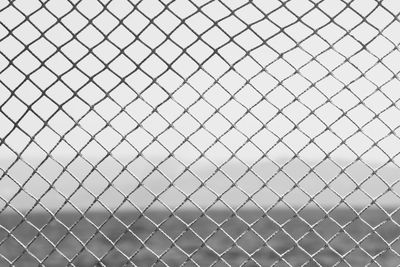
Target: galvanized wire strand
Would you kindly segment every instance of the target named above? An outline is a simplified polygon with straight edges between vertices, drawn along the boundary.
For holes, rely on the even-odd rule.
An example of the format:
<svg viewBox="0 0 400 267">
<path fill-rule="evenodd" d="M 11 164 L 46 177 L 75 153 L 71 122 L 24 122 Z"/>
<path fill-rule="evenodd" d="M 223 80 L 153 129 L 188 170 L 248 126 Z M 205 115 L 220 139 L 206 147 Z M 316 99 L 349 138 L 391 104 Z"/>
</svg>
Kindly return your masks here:
<svg viewBox="0 0 400 267">
<path fill-rule="evenodd" d="M 400 180 L 389 182 L 378 172 L 391 164 L 400 169 L 395 159 L 400 153 L 392 155 L 379 145 L 391 136 L 399 139 L 396 133 L 400 126 L 391 127 L 381 116 L 392 108 L 399 109 L 396 101 L 380 89 L 397 79 L 399 73 L 384 62 L 400 46 L 383 32 L 394 23 L 399 23 L 399 12 L 387 8 L 384 1 L 375 1 L 372 9 L 365 13 L 353 6 L 356 0 L 348 1 L 338 0 L 344 5 L 333 16 L 323 8 L 324 0 L 309 2 L 312 6 L 300 15 L 290 8 L 291 1 L 278 0 L 278 6 L 266 12 L 255 1 L 244 1 L 232 7 L 230 3 L 220 0 L 211 0 L 198 4 L 190 0 L 184 1 L 194 9 L 183 18 L 174 11 L 174 1 L 157 1 L 162 7 L 154 15 L 142 10 L 145 1 L 127 2 L 132 8 L 122 16 L 112 13 L 112 1 L 96 1 L 101 7 L 92 17 L 79 7 L 85 0 L 65 1 L 71 5 L 66 13 L 59 15 L 48 6 L 51 0 L 46 0 L 28 14 L 19 9 L 18 0 L 7 2 L 0 11 L 17 10 L 23 19 L 10 28 L 6 22 L 0 21 L 6 33 L 0 40 L 0 44 L 9 38 L 13 38 L 24 47 L 12 57 L 0 51 L 7 65 L 0 72 L 1 76 L 9 67 L 25 77 L 13 88 L 0 79 L 0 85 L 11 94 L 0 103 L 0 114 L 12 123 L 12 128 L 0 138 L 0 147 L 14 154 L 11 163 L 4 167 L 0 166 L 1 173 L 0 180 L 8 179 L 19 188 L 11 197 L 3 197 L 0 191 L 0 200 L 5 204 L 0 211 L 0 215 L 10 210 L 22 218 L 12 229 L 0 225 L 6 236 L 0 240 L 0 248 L 12 239 L 24 250 L 16 258 L 9 258 L 0 251 L 0 258 L 10 264 L 19 264 L 26 253 L 38 264 L 45 265 L 56 252 L 71 266 L 78 266 L 77 260 L 86 252 L 101 266 L 106 266 L 106 261 L 115 251 L 123 257 L 122 266 L 136 266 L 139 255 L 145 251 L 156 257 L 150 266 L 169 265 L 167 255 L 178 251 L 183 259 L 177 266 L 193 265 L 203 266 L 196 258 L 204 248 L 216 255 L 209 266 L 232 265 L 228 257 L 231 249 L 237 249 L 243 257 L 237 266 L 265 266 L 256 256 L 267 248 L 275 257 L 270 266 L 285 264 L 292 267 L 291 254 L 300 252 L 305 259 L 300 266 L 311 264 L 323 266 L 318 260 L 320 254 L 326 249 L 335 254 L 338 260 L 332 265 L 351 264 L 351 258 L 357 250 L 362 252 L 369 264 L 382 265 L 379 261 L 388 251 L 400 258 L 399 252 L 394 248 L 400 237 L 388 240 L 378 231 L 389 222 L 400 227 L 394 217 L 400 209 L 388 210 L 379 202 L 389 193 L 400 199 L 400 194 L 393 190 Z M 16 92 L 27 82 L 41 92 L 40 96 L 28 105 Z M 367 47 L 381 36 L 395 48 L 378 57 Z M 379 64 L 391 73 L 392 77 L 379 84 L 365 75 Z M 32 135 L 20 125 L 27 114 L 33 114 L 44 124 Z M 28 22 L 40 35 L 26 43 L 18 38 L 17 29 Z M 383 9 L 393 17 L 382 29 L 367 19 L 379 9 Z M 59 46 L 46 35 L 56 26 L 62 26 L 71 36 Z M 152 51 L 137 62 L 128 56 L 127 49 L 136 42 Z M 51 98 L 49 91 L 58 83 L 66 87 L 73 94 L 60 103 Z M 15 61 L 26 52 L 40 62 L 39 66 L 25 72 Z M 261 74 L 267 74 L 277 83 L 265 93 L 251 82 Z M 138 72 L 152 81 L 139 92 L 127 81 L 128 77 Z M 125 25 L 125 20 L 134 13 L 143 16 L 148 22 L 138 32 Z M 360 79 L 367 81 L 375 88 L 362 98 L 349 89 Z M 23 103 L 26 109 L 16 120 L 5 110 L 6 104 L 15 99 Z M 31 18 L 43 10 L 56 19 L 43 31 Z M 345 110 L 331 100 L 347 90 L 357 102 Z M 349 56 L 334 47 L 346 37 L 361 46 Z M 291 67 L 291 74 L 283 78 L 275 77 L 269 69 L 280 60 Z M 163 34 L 163 40 L 155 45 L 142 40 L 142 33 L 153 27 Z M 331 128 L 343 119 L 347 119 L 356 129 L 343 138 Z M 101 40 L 92 46 L 78 38 L 89 26 L 101 35 Z M 44 40 L 56 48 L 42 60 L 32 46 L 39 40 Z M 176 46 L 180 52 L 171 60 L 164 59 L 157 52 L 167 41 Z M 391 103 L 378 111 L 364 104 L 378 92 Z M 366 52 L 375 59 L 375 63 L 363 69 L 350 60 L 361 52 Z M 378 122 L 390 131 L 375 139 L 366 133 L 365 129 L 371 122 Z M 362 25 L 366 25 L 378 32 L 367 41 L 360 41 L 352 31 Z M 63 55 L 70 65 L 60 73 L 46 65 L 57 54 Z M 34 108 L 43 98 L 58 107 L 46 119 Z M 58 114 L 63 114 L 73 122 L 62 134 L 50 123 Z M 345 27 L 335 20 L 346 11 L 350 11 L 362 19 L 350 27 Z M 341 62 L 330 69 L 318 58 L 330 50 L 341 56 Z M 359 125 L 349 114 L 361 105 L 372 114 L 371 118 Z M 323 92 L 318 85 L 329 77 L 340 83 L 340 90 L 329 95 Z M 123 84 L 136 95 L 123 104 L 111 95 Z M 330 41 L 318 31 L 332 24 L 344 32 L 336 41 Z M 183 46 L 171 36 L 182 27 L 186 27 L 195 38 Z M 315 53 L 309 51 L 302 45 L 312 37 L 319 37 L 328 46 Z M 44 88 L 31 77 L 42 68 L 56 78 Z M 268 42 L 274 38 L 283 35 L 296 44 L 282 52 Z M 46 155 L 38 164 L 31 164 L 24 156 L 31 146 L 35 146 Z M 216 57 L 229 67 L 216 76 L 203 65 Z M 111 34 L 122 27 L 130 33 L 129 41 L 122 47 L 113 42 Z M 78 185 L 68 194 L 64 193 L 56 184 L 66 173 Z M 375 148 L 385 157 L 385 162 L 376 168 L 363 159 Z M 265 38 L 252 27 L 265 20 L 279 29 Z M 232 72 L 243 81 L 235 92 L 231 92 L 221 80 Z M 87 79 L 75 89 L 62 77 L 72 71 L 77 71 Z M 327 131 L 341 141 L 328 152 L 318 141 Z M 373 206 L 386 217 L 373 227 L 363 216 Z M 139 120 L 127 109 L 140 100 L 151 111 Z M 79 30 L 69 29 L 64 20 L 74 12 L 86 20 Z M 89 85 L 94 85 L 103 95 L 92 103 L 79 94 Z M 205 96 L 216 86 L 229 97 L 217 106 Z M 88 109 L 77 118 L 69 114 L 67 104 L 73 100 L 80 101 Z M 17 150 L 7 142 L 15 131 L 19 131 L 30 140 Z M 384 243 L 384 248 L 372 255 L 363 245 L 375 235 Z M 277 54 L 264 65 L 252 53 L 262 46 Z M 270 101 L 271 94 L 281 89 L 291 96 L 292 100 L 282 106 Z M 312 173 L 322 186 L 319 192 L 310 193 L 301 185 Z M 128 253 L 119 246 L 126 234 L 132 235 L 139 243 L 137 249 Z M 94 50 L 107 42 L 118 52 L 107 60 L 103 60 Z M 184 55 L 196 65 L 188 74 L 180 73 L 174 66 Z M 327 73 L 314 80 L 308 77 L 302 69 L 312 62 Z M 385 185 L 385 190 L 374 196 L 363 186 L 375 177 Z M 187 105 L 180 103 L 176 96 L 186 86 L 197 95 L 193 102 Z M 28 216 L 41 208 L 50 218 L 40 227 L 29 221 Z M 124 74 L 114 70 L 111 65 L 123 56 L 135 67 Z M 317 113 L 328 104 L 341 113 L 331 122 L 327 122 Z M 278 134 L 268 125 L 281 115 L 291 126 L 283 133 Z M 343 166 L 331 158 L 341 148 L 346 148 L 354 159 Z M 46 183 L 47 188 L 37 196 L 26 187 L 35 176 Z M 295 20 L 283 26 L 270 17 L 281 9 L 294 16 Z M 326 238 L 317 228 L 328 218 L 340 230 Z M 243 54 L 232 61 L 223 57 L 221 50 L 229 44 L 235 45 Z M 107 119 L 96 109 L 102 101 L 110 101 L 118 110 Z M 69 227 L 58 217 L 68 206 L 80 216 Z M 188 22 L 197 15 L 201 15 L 212 23 L 199 33 Z M 140 129 L 152 140 L 139 149 L 129 138 Z M 56 135 L 57 140 L 49 150 L 37 138 L 45 129 Z M 90 55 L 103 65 L 90 75 L 80 64 Z M 67 137 L 78 129 L 90 138 L 78 149 Z M 348 142 L 360 134 L 370 142 L 364 151 L 358 153 Z M 317 170 L 327 161 L 340 171 L 327 181 Z M 179 21 L 169 30 L 164 30 L 156 21 L 168 12 Z M 166 66 L 157 74 L 149 73 L 143 67 L 154 56 Z M 27 242 L 19 240 L 18 230 L 24 223 L 34 228 L 35 236 Z M 51 223 L 57 223 L 66 231 L 56 242 L 45 233 Z M 234 18 L 245 26 L 231 35 L 221 24 L 227 18 Z M 85 50 L 77 59 L 71 58 L 63 49 L 73 42 L 79 43 Z M 328 18 L 327 22 L 316 27 L 307 23 L 305 18 L 313 12 L 318 12 Z M 358 221 L 368 226 L 367 234 L 357 239 L 347 228 Z M 191 80 L 199 71 L 210 79 L 211 83 L 201 92 Z M 300 99 L 315 90 L 325 99 L 312 108 Z M 324 126 L 312 135 L 299 126 L 311 117 Z M 266 237 L 255 229 L 256 225 L 266 219 L 278 228 Z M 136 185 L 128 193 L 116 185 L 122 174 L 128 174 Z M 208 43 L 206 34 L 216 29 L 228 39 L 217 46 Z M 261 118 L 252 112 L 262 103 L 266 103 L 275 110 L 270 118 Z M 53 155 L 62 143 L 75 154 L 65 163 Z M 239 12 L 246 7 L 255 8 L 263 16 L 250 22 L 240 16 Z M 248 48 L 235 39 L 247 32 L 257 37 L 260 43 Z M 250 60 L 260 69 L 246 77 L 237 66 L 246 59 Z M 239 95 L 247 87 L 259 97 L 250 106 L 240 102 Z M 266 179 L 254 169 L 266 159 L 276 168 Z M 30 169 L 30 175 L 23 181 L 10 175 L 20 162 Z M 103 229 L 113 219 L 125 229 L 112 239 Z M 300 93 L 295 93 L 285 83 L 298 76 L 308 84 Z M 95 21 L 106 13 L 118 22 L 105 32 Z M 204 8 L 216 2 L 228 13 L 215 20 Z M 199 41 L 212 52 L 200 60 L 189 52 Z M 117 213 L 127 205 L 140 215 L 127 224 Z M 94 229 L 86 240 L 81 239 L 74 231 L 84 220 Z M 46 206 L 45 198 L 50 191 L 61 197 L 63 203 L 54 210 Z M 70 236 L 79 244 L 79 248 L 71 257 L 60 247 Z M 218 163 L 206 155 L 218 145 L 230 155 Z M 239 214 L 250 205 L 263 213 L 250 223 Z M 343 206 L 356 216 L 343 224 L 332 215 Z M 205 236 L 195 231 L 193 227 L 203 218 L 213 226 L 213 231 Z M 277 141 L 266 149 L 253 139 L 265 131 Z M 349 82 L 334 73 L 346 65 L 350 66 L 358 72 Z M 169 120 L 160 108 L 167 103 L 172 103 L 181 109 L 176 117 Z M 343 234 L 353 243 L 347 251 L 339 251 L 332 242 Z M 198 154 L 188 163 L 176 156 L 185 144 Z M 139 175 L 128 168 L 141 159 L 152 169 L 145 175 Z M 154 230 L 143 238 L 133 229 L 144 218 Z M 154 105 L 146 96 L 154 85 L 167 96 Z M 191 111 L 199 102 L 206 104 L 212 111 L 202 119 L 196 117 Z M 123 143 L 135 152 L 127 162 L 123 162 L 115 153 Z M 173 178 L 160 169 L 171 159 L 182 168 Z M 201 244 L 189 252 L 180 244 L 190 232 Z M 300 243 L 307 241 L 309 234 L 314 234 L 323 245 L 311 252 Z M 50 250 L 43 258 L 33 248 L 35 242 L 42 238 L 50 244 Z M 127 132 L 120 132 L 114 123 L 123 114 L 134 124 Z M 62 170 L 54 177 L 46 177 L 41 170 L 48 161 L 54 163 Z M 21 194 L 27 195 L 35 203 L 23 212 L 14 203 Z M 156 143 L 167 156 L 156 162 L 150 159 L 146 154 Z M 313 206 L 324 214 L 311 224 L 301 213 Z M 229 126 L 217 134 L 206 125 L 217 116 Z M 311 146 L 324 156 L 311 164 L 301 156 Z M 176 88 L 169 88 L 158 81 L 170 72 L 180 79 Z M 309 57 L 306 61 L 297 66 L 286 56 L 297 49 Z M 197 124 L 187 133 L 183 133 L 176 125 L 186 115 Z M 344 194 L 334 189 L 334 184 L 344 175 L 353 188 Z M 85 175 L 76 175 L 70 169 L 77 160 L 81 160 L 91 168 Z M 187 173 L 198 183 L 190 193 L 178 186 Z M 100 120 L 103 125 L 94 131 L 85 128 L 83 122 L 90 114 Z M 155 133 L 143 126 L 155 116 L 167 126 Z M 106 72 L 119 80 L 108 89 L 95 79 Z M 262 156 L 249 163 L 238 154 L 248 146 Z M 98 192 L 85 185 L 93 174 L 107 184 Z M 222 141 L 234 130 L 243 139 L 234 149 Z M 172 149 L 160 139 L 170 130 L 181 139 Z M 183 227 L 179 234 L 172 236 L 163 228 L 175 218 Z M 238 126 L 245 118 L 251 118 L 259 124 L 253 132 L 247 133 Z M 360 179 L 351 175 L 351 166 L 359 161 L 369 174 Z M 208 213 L 220 204 L 230 214 L 219 222 Z M 299 24 L 310 31 L 299 40 L 289 34 L 290 27 Z M 223 112 L 233 102 L 243 110 L 239 118 L 231 119 Z M 201 130 L 214 140 L 201 148 L 192 140 Z M 204 206 L 193 199 L 200 190 L 205 190 L 215 198 Z M 282 222 L 270 214 L 282 204 L 292 215 Z M 282 251 L 270 243 L 282 233 L 292 243 Z M 214 170 L 204 178 L 192 169 L 203 160 Z M 184 199 L 178 205 L 171 205 L 162 198 L 172 189 Z M 217 233 L 224 235 L 231 242 L 220 250 L 210 243 Z M 287 110 L 296 103 L 306 110 L 306 115 L 296 121 Z M 340 200 L 328 208 L 317 199 L 328 191 Z M 98 206 L 108 215 L 100 224 L 90 220 L 90 213 Z M 285 140 L 296 133 L 307 139 L 299 148 L 292 148 Z M 225 169 L 234 160 L 245 170 L 239 176 L 231 177 Z M 255 198 L 265 190 L 278 200 L 267 206 L 260 203 Z M 196 215 L 189 223 L 178 215 L 186 205 L 193 206 Z M 102 143 L 100 135 L 111 130 L 119 139 L 110 147 Z M 269 155 L 282 145 L 290 154 L 283 163 Z M 296 219 L 308 229 L 296 237 L 287 227 Z M 293 177 L 287 169 L 296 161 L 308 170 L 298 177 Z M 352 205 L 350 199 L 357 192 L 367 198 L 367 204 L 358 209 Z M 93 162 L 86 156 L 86 150 L 94 143 L 101 151 L 99 159 Z M 111 159 L 119 170 L 111 177 L 101 170 L 101 166 Z M 261 185 L 250 193 L 242 185 L 249 174 Z M 281 193 L 272 184 L 282 174 L 291 184 Z M 233 218 L 245 229 L 235 236 L 225 229 Z M 101 255 L 89 247 L 99 238 L 103 238 L 108 246 Z M 123 200 L 112 206 L 102 199 L 111 189 Z M 72 198 L 84 191 L 91 199 L 86 207 L 80 207 Z M 251 251 L 241 242 L 250 234 L 262 245 Z M 229 183 L 222 191 L 210 184 L 218 173 Z M 152 248 L 153 238 L 161 234 L 169 244 L 156 251 Z M 167 214 L 157 223 L 149 214 L 158 204 Z M 156 193 L 149 184 L 153 175 L 168 185 Z M 152 199 L 143 205 L 131 199 L 142 189 Z M 245 200 L 231 205 L 226 198 L 234 189 Z M 293 191 L 297 191 L 308 200 L 295 204 L 289 200 Z"/>
</svg>

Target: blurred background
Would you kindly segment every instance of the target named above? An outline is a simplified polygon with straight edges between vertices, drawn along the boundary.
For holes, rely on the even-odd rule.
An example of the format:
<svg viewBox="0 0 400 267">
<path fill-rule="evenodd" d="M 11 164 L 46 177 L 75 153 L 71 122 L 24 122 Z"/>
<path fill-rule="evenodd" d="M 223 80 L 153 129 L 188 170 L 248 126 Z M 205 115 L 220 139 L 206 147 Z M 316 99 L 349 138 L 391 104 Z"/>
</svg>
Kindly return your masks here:
<svg viewBox="0 0 400 267">
<path fill-rule="evenodd" d="M 399 78 L 400 2 L 395 0 L 268 0 L 239 1 L 97 0 L 0 0 L 0 266 L 351 266 L 398 266 L 400 261 L 399 167 L 400 85 Z"/>
<path fill-rule="evenodd" d="M 249 4 L 211 2 L 194 4 L 186 1 L 176 1 L 167 5 L 158 1 L 138 2 L 136 6 L 124 1 L 101 2 L 91 1 L 69 2 L 16 1 L 12 4 L 2 0 L 0 96 L 0 168 L 1 173 L 0 192 L 2 207 L 8 202 L 17 208 L 31 208 L 37 199 L 47 207 L 55 209 L 64 205 L 65 198 L 78 207 L 88 207 L 97 197 L 108 207 L 155 206 L 166 205 L 175 207 L 184 202 L 187 195 L 199 206 L 226 205 L 215 199 L 222 194 L 221 200 L 229 205 L 255 205 L 247 200 L 249 196 L 260 205 L 273 205 L 282 195 L 287 203 L 300 206 L 309 202 L 311 197 L 321 205 L 332 205 L 344 198 L 352 205 L 366 205 L 376 198 L 379 204 L 393 205 L 398 202 L 398 159 L 400 114 L 397 102 L 400 96 L 397 75 L 399 70 L 398 31 L 399 24 L 388 10 L 398 10 L 396 1 L 383 1 L 381 6 L 372 1 L 366 5 L 354 0 L 348 8 L 341 1 L 323 1 L 317 10 L 310 1 L 289 1 L 284 8 L 278 0 L 267 3 L 259 1 Z"/>
</svg>

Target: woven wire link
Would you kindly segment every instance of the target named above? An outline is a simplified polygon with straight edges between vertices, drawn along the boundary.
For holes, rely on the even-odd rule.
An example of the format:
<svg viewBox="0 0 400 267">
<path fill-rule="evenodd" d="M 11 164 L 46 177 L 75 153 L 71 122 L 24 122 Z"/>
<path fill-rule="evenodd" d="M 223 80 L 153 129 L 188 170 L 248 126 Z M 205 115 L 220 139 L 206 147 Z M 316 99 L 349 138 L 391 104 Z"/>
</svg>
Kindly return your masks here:
<svg viewBox="0 0 400 267">
<path fill-rule="evenodd" d="M 398 95 L 400 6 L 396 1 L 361 0 L 192 1 L 63 0 L 31 1 L 0 1 L 0 265 L 143 266 L 355 266 L 367 265 L 391 266 L 400 264 L 398 171 L 399 121 Z"/>
</svg>

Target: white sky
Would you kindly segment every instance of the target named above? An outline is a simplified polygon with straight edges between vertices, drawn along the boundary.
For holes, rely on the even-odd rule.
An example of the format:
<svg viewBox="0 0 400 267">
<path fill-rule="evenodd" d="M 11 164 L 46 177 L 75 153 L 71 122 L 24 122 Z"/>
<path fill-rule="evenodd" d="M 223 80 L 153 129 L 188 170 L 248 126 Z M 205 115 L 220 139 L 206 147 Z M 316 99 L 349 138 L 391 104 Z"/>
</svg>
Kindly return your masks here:
<svg viewBox="0 0 400 267">
<path fill-rule="evenodd" d="M 142 154 L 149 158 L 164 158 L 169 154 L 161 145 L 172 152 L 186 137 L 191 136 L 173 155 L 188 165 L 234 124 L 233 128 L 205 153 L 206 157 L 217 162 L 227 160 L 230 156 L 228 149 L 235 151 L 238 158 L 250 164 L 266 154 L 269 158 L 278 159 L 292 156 L 293 152 L 312 161 L 319 161 L 332 151 L 331 158 L 335 160 L 355 160 L 358 154 L 366 163 L 387 162 L 390 157 L 398 163 L 400 113 L 397 101 L 400 97 L 398 74 L 400 55 L 398 48 L 400 24 L 389 11 L 396 13 L 400 8 L 398 1 L 383 1 L 383 6 L 374 10 L 376 1 L 353 1 L 350 7 L 341 12 L 345 4 L 339 1 L 322 1 L 320 7 L 326 14 L 314 8 L 313 12 L 306 13 L 313 5 L 307 1 L 288 1 L 288 10 L 279 7 L 280 1 L 253 1 L 259 10 L 250 4 L 235 11 L 235 17 L 228 11 L 240 6 L 243 1 L 231 1 L 227 7 L 216 1 L 203 7 L 199 13 L 189 1 L 177 1 L 169 7 L 178 17 L 166 10 L 155 19 L 155 25 L 145 28 L 149 21 L 143 14 L 151 18 L 163 10 L 163 4 L 154 0 L 138 4 L 138 10 L 128 15 L 132 8 L 126 1 L 113 1 L 108 8 L 114 15 L 104 12 L 92 21 L 99 31 L 92 26 L 86 27 L 87 20 L 82 15 L 92 18 L 100 12 L 102 7 L 97 1 L 82 1 L 73 12 L 68 1 L 50 1 L 46 6 L 54 15 L 40 7 L 39 1 L 15 1 L 15 6 L 28 15 L 38 9 L 30 18 L 30 22 L 23 22 L 24 16 L 4 1 L 0 1 L 2 25 L 0 29 L 0 80 L 0 138 L 7 136 L 4 144 L 0 146 L 0 157 L 9 161 L 24 149 L 34 135 L 36 144 L 31 144 L 21 156 L 41 159 L 58 144 L 51 155 L 60 160 L 70 159 L 98 132 L 91 144 L 80 152 L 87 158 L 101 158 L 107 153 L 99 144 L 109 150 L 117 146 L 112 154 L 122 161 L 137 154 L 131 145 L 140 150 L 149 144 Z M 195 12 L 183 25 L 179 25 L 181 19 Z M 328 15 L 332 17 L 341 11 L 334 21 L 329 23 Z M 52 27 L 56 17 L 62 17 L 61 22 Z M 118 26 L 118 20 L 125 17 L 124 26 Z M 123 47 L 125 54 L 113 59 Z M 12 29 L 14 37 L 8 35 L 5 28 Z M 22 43 L 29 44 L 30 51 L 24 50 Z M 51 117 L 42 131 L 43 120 Z M 86 47 L 93 48 L 92 54 L 85 56 L 88 52 Z M 40 36 L 39 30 L 46 31 L 45 38 Z M 180 55 L 182 48 L 187 48 L 187 54 Z M 300 22 L 293 14 L 304 16 Z M 21 129 L 12 129 L 16 121 Z M 262 12 L 271 13 L 267 20 Z M 120 77 L 126 77 L 125 82 L 120 84 Z M 153 136 L 157 136 L 158 143 L 152 142 Z M 369 16 L 363 23 L 361 16 Z M 319 29 L 316 35 L 310 29 Z M 120 134 L 127 135 L 124 142 Z M 103 71 L 106 63 L 110 69 Z M 285 33 L 278 31 L 285 26 Z M 29 73 L 31 80 L 24 80 Z M 65 135 L 63 140 L 56 133 Z M 291 131 L 295 123 L 299 127 Z M 91 105 L 94 109 L 86 114 Z M 201 70 L 196 70 L 202 61 Z M 79 126 L 73 124 L 80 119 Z"/>
</svg>

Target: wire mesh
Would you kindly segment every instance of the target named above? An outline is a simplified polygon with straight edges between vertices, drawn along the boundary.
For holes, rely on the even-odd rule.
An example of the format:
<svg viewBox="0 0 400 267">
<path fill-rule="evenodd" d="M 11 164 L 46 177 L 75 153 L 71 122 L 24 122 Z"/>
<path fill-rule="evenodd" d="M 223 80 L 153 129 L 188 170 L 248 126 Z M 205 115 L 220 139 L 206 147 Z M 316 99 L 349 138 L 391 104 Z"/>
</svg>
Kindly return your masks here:
<svg viewBox="0 0 400 267">
<path fill-rule="evenodd" d="M 64 0 L 3 1 L 0 6 L 0 266 L 270 266 L 392 266 L 400 264 L 399 189 L 399 78 L 400 4 L 394 0 L 353 0 L 193 1 Z"/>
</svg>

